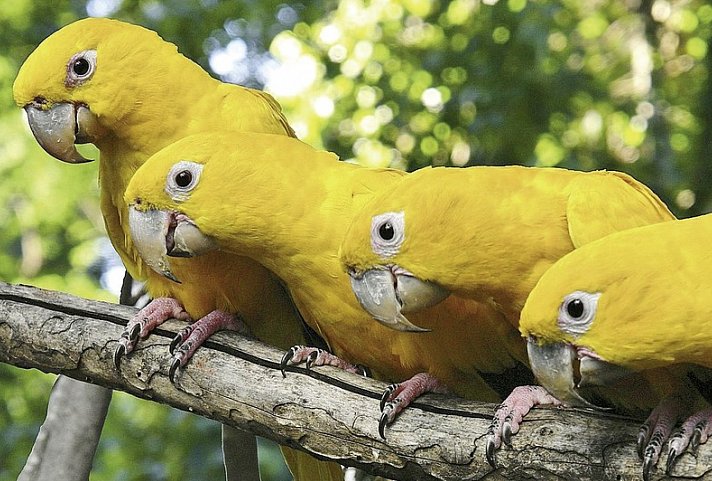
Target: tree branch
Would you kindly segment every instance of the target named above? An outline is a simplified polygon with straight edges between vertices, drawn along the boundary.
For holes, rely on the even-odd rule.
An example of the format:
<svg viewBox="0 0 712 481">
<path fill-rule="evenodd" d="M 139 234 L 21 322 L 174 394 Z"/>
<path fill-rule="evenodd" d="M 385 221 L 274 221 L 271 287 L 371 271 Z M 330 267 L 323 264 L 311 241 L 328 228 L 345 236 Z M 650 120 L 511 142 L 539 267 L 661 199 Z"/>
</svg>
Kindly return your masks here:
<svg viewBox="0 0 712 481">
<path fill-rule="evenodd" d="M 56 292 L 0 283 L 0 361 L 22 367 L 63 374 L 186 410 L 309 452 L 313 455 L 395 479 L 441 480 L 553 478 L 583 480 L 639 480 L 641 469 L 634 447 L 638 426 L 637 421 L 603 414 L 572 410 L 538 409 L 530 414 L 511 445 L 497 453 L 499 468 L 494 472 L 485 461 L 484 442 L 494 406 L 441 395 L 428 395 L 402 414 L 387 432 L 387 441 L 378 438 L 379 398 L 385 384 L 327 367 L 315 369 L 290 368 L 284 380 L 278 368 L 282 352 L 259 342 L 226 332 L 215 334 L 178 375 L 175 386 L 168 381 L 168 344 L 184 323 L 172 319 L 139 343 L 137 350 L 123 360 L 119 372 L 112 365 L 112 353 L 121 330 L 136 309 L 107 303 L 95 302 Z M 676 476 L 701 477 L 712 472 L 712 443 L 707 443 L 694 454 L 686 453 L 679 459 L 673 471 Z M 654 475 L 661 476 L 666 459 L 664 455 Z"/>
</svg>

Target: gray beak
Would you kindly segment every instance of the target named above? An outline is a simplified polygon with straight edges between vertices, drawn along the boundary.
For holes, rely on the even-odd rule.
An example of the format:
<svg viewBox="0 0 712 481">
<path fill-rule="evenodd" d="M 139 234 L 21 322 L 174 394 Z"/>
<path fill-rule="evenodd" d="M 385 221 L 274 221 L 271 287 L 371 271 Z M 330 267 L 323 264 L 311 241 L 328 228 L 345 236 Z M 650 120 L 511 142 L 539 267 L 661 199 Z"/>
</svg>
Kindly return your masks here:
<svg viewBox="0 0 712 481">
<path fill-rule="evenodd" d="M 75 105 L 71 103 L 57 103 L 45 111 L 31 103 L 24 107 L 32 133 L 39 144 L 48 154 L 62 161 L 75 164 L 89 162 L 93 159 L 84 158 L 77 150 L 75 144 L 92 142 L 103 133 L 103 129 L 99 124 L 97 119 L 87 107 Z"/>
<path fill-rule="evenodd" d="M 145 263 L 158 273 L 175 282 L 181 283 L 171 271 L 169 257 L 194 257 L 216 249 L 217 245 L 213 239 L 203 234 L 194 223 L 184 215 L 160 210 L 152 209 L 141 211 L 132 206 L 129 209 L 129 228 L 134 244 Z"/>
<path fill-rule="evenodd" d="M 426 332 L 431 331 L 412 324 L 401 312 L 414 312 L 437 304 L 448 296 L 449 292 L 436 284 L 422 281 L 412 276 L 397 274 L 393 274 L 389 269 L 371 269 L 361 274 L 351 273 L 350 277 L 353 292 L 361 305 L 371 316 L 386 326 L 396 330 L 410 332 Z"/>
<path fill-rule="evenodd" d="M 589 402 L 578 393 L 574 381 L 574 362 L 577 357 L 576 351 L 572 346 L 562 343 L 553 343 L 541 345 L 530 337 L 527 344 L 528 355 L 532 370 L 540 383 L 554 396 L 567 405 L 581 407 L 600 409 L 599 407 Z"/>
<path fill-rule="evenodd" d="M 133 206 L 129 208 L 129 227 L 132 239 L 143 261 L 156 272 L 179 284 L 181 282 L 172 274 L 167 256 L 168 252 L 168 239 L 171 223 L 171 216 L 168 212 L 157 210 L 138 211 Z"/>
<path fill-rule="evenodd" d="M 217 244 L 212 238 L 207 236 L 193 223 L 186 219 L 176 219 L 176 224 L 173 233 L 173 247 L 168 249 L 167 255 L 173 257 L 195 257 L 217 249 Z"/>
</svg>

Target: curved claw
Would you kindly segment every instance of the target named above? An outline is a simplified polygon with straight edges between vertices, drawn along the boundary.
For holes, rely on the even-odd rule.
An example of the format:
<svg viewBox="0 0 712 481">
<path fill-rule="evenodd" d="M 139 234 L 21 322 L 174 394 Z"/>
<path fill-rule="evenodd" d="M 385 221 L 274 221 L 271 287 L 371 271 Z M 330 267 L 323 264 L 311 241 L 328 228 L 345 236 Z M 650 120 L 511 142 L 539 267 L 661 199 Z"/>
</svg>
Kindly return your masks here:
<svg viewBox="0 0 712 481">
<path fill-rule="evenodd" d="M 174 354 L 175 350 L 182 344 L 184 340 L 182 334 L 179 332 L 172 340 L 169 346 L 169 352 L 170 354 Z"/>
<path fill-rule="evenodd" d="M 653 466 L 653 460 L 652 456 L 646 456 L 643 466 L 643 480 L 646 481 L 650 481 L 650 473 Z"/>
<path fill-rule="evenodd" d="M 486 458 L 489 465 L 494 469 L 496 469 L 495 454 L 495 449 L 496 449 L 495 445 L 494 436 L 490 435 L 487 439 L 485 450 Z"/>
<path fill-rule="evenodd" d="M 379 434 L 381 438 L 385 440 L 386 439 L 385 434 L 385 429 L 388 423 L 388 413 L 384 411 L 381 415 L 380 417 L 378 431 L 379 429 Z"/>
<path fill-rule="evenodd" d="M 647 425 L 643 425 L 640 429 L 637 437 L 636 446 L 638 456 L 641 461 L 644 457 L 644 449 L 647 444 L 648 440 L 649 429 Z"/>
<path fill-rule="evenodd" d="M 137 341 L 139 337 L 142 327 L 141 328 L 141 323 L 137 323 L 132 326 L 132 327 L 128 334 L 128 337 L 129 341 L 133 343 Z"/>
<path fill-rule="evenodd" d="M 384 410 L 386 404 L 395 390 L 397 389 L 398 385 L 399 384 L 390 384 L 384 391 L 381 398 L 379 407 L 381 412 L 382 411 Z"/>
<path fill-rule="evenodd" d="M 296 352 L 297 348 L 298 347 L 294 346 L 287 351 L 285 353 L 282 357 L 280 363 L 280 370 L 282 374 L 283 378 L 286 378 L 286 374 L 285 369 L 289 365 L 289 361 L 293 358 Z"/>
<path fill-rule="evenodd" d="M 668 453 L 668 458 L 666 464 L 666 475 L 670 476 L 675 462 L 679 456 L 679 453 L 673 448 L 671 448 Z"/>
<path fill-rule="evenodd" d="M 306 361 L 305 366 L 307 370 L 310 370 L 311 368 L 314 364 L 319 356 L 320 352 L 320 350 L 315 350 L 309 354 Z"/>
<path fill-rule="evenodd" d="M 180 362 L 179 358 L 175 357 L 171 360 L 171 364 L 169 370 L 169 379 L 171 383 L 175 383 L 175 375 L 177 371 L 180 366 Z"/>
<path fill-rule="evenodd" d="M 504 443 L 510 446 L 511 446 L 512 434 L 512 430 L 511 425 L 506 419 L 502 429 L 502 439 Z"/>
<path fill-rule="evenodd" d="M 703 423 L 699 423 L 695 428 L 690 441 L 690 447 L 693 452 L 696 452 L 699 447 L 701 443 L 702 431 L 704 428 Z"/>
<path fill-rule="evenodd" d="M 126 353 L 126 348 L 124 344 L 119 343 L 119 344 L 115 350 L 113 356 L 113 361 L 114 365 L 117 370 L 120 369 L 121 360 L 122 358 Z"/>
</svg>

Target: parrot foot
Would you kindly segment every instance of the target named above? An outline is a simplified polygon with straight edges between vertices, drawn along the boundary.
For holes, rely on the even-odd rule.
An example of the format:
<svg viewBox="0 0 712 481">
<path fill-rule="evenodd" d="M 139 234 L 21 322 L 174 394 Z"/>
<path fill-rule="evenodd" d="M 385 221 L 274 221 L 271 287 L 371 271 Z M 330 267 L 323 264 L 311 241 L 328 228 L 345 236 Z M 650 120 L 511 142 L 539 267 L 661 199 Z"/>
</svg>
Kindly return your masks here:
<svg viewBox="0 0 712 481">
<path fill-rule="evenodd" d="M 311 367 L 328 365 L 333 366 L 348 372 L 368 377 L 369 373 L 366 367 L 349 363 L 323 349 L 299 345 L 294 345 L 283 356 L 280 363 L 280 367 L 283 377 L 286 377 L 285 370 L 287 366 L 299 364 L 306 361 L 306 368 L 311 370 Z"/>
<path fill-rule="evenodd" d="M 668 456 L 666 467 L 666 474 L 671 475 L 674 464 L 678 457 L 689 447 L 694 452 L 698 449 L 699 445 L 704 444 L 712 432 L 712 408 L 699 411 L 688 418 L 674 436 L 670 437 Z"/>
<path fill-rule="evenodd" d="M 380 406 L 381 414 L 379 422 L 379 434 L 385 440 L 385 429 L 387 425 L 392 423 L 396 416 L 421 395 L 429 392 L 444 393 L 450 392 L 446 386 L 433 376 L 427 373 L 418 373 L 409 379 L 400 383 L 395 383 L 388 386 L 384 391 L 381 399 Z"/>
<path fill-rule="evenodd" d="M 673 395 L 663 399 L 650 415 L 640 428 L 637 440 L 637 449 L 639 457 L 643 460 L 643 477 L 644 481 L 649 481 L 650 477 L 651 471 L 658 461 L 665 441 L 669 438 L 672 431 L 677 422 L 684 417 L 684 413 L 689 409 L 688 402 L 678 396 Z"/>
<path fill-rule="evenodd" d="M 153 300 L 129 320 L 126 327 L 118 340 L 118 345 L 114 353 L 113 360 L 116 368 L 119 369 L 122 357 L 132 352 L 138 340 L 147 337 L 150 332 L 165 321 L 171 318 L 175 318 L 181 320 L 190 321 L 190 317 L 183 307 L 176 299 L 165 297 L 161 297 Z"/>
<path fill-rule="evenodd" d="M 519 431 L 522 420 L 534 406 L 549 404 L 557 407 L 564 404 L 549 393 L 544 387 L 529 385 L 516 387 L 508 397 L 497 407 L 492 421 L 487 431 L 486 450 L 486 456 L 488 463 L 495 469 L 495 452 L 501 445 L 503 440 L 506 445 L 511 445 L 511 437 Z"/>
<path fill-rule="evenodd" d="M 244 334 L 249 333 L 247 328 L 238 314 L 233 314 L 222 311 L 215 310 L 182 329 L 175 337 L 171 343 L 170 350 L 173 355 L 171 361 L 169 371 L 169 377 L 171 382 L 175 382 L 175 377 L 177 370 L 185 365 L 199 347 L 212 335 L 219 330 L 228 329 L 236 331 Z"/>
</svg>

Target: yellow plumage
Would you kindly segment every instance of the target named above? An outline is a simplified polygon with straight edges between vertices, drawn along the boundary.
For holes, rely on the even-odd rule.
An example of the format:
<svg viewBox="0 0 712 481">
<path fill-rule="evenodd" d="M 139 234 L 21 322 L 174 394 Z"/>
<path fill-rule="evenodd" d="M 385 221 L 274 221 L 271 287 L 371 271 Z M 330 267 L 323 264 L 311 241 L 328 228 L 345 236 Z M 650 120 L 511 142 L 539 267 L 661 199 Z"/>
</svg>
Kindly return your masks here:
<svg viewBox="0 0 712 481">
<path fill-rule="evenodd" d="M 667 207 L 646 187 L 625 174 L 614 172 L 594 172 L 586 173 L 557 169 L 514 167 L 426 168 L 402 179 L 395 187 L 373 199 L 354 219 L 341 247 L 341 260 L 350 270 L 363 271 L 387 264 L 402 266 L 421 280 L 432 281 L 461 296 L 494 303 L 514 327 L 518 326 L 519 314 L 528 294 L 542 274 L 560 257 L 581 245 L 619 230 L 674 219 Z M 384 212 L 404 212 L 405 236 L 398 254 L 384 259 L 371 248 L 371 225 L 373 217 Z"/>
<path fill-rule="evenodd" d="M 542 275 L 561 257 L 579 247 L 617 231 L 675 219 L 665 205 L 651 190 L 623 173 L 601 171 L 588 173 L 565 170 L 511 166 L 513 167 L 427 168 L 403 178 L 386 192 L 374 197 L 354 218 L 341 248 L 341 261 L 355 278 L 366 277 L 368 273 L 385 269 L 407 271 L 412 278 L 438 285 L 461 298 L 487 303 L 506 318 L 508 327 L 518 330 L 520 313 L 528 294 Z M 651 384 L 643 379 L 628 391 L 624 389 L 598 392 L 606 401 L 638 413 L 653 406 L 677 384 L 674 376 L 659 372 Z M 477 317 L 445 317 L 421 326 L 412 313 L 406 313 L 407 318 L 418 326 L 431 328 L 436 336 L 455 329 L 480 335 L 487 331 Z M 399 245 L 391 245 L 379 238 L 378 228 L 384 226 L 382 218 L 396 226 L 402 239 Z M 495 336 L 489 339 L 489 350 L 500 350 L 502 341 Z M 467 348 L 461 344 L 443 347 L 452 351 Z M 398 296 L 407 305 L 407 291 Z M 479 350 L 473 349 L 473 359 L 481 355 Z"/>
<path fill-rule="evenodd" d="M 697 392 L 712 380 L 712 341 L 709 268 L 712 264 L 712 254 L 705 240 L 712 236 L 712 214 L 696 218 L 650 225 L 615 233 L 577 249 L 556 262 L 542 277 L 530 294 L 522 311 L 520 327 L 522 334 L 528 338 L 531 363 L 543 384 L 555 395 L 573 388 L 573 359 L 578 359 L 582 383 L 590 378 L 610 379 L 626 390 L 629 377 L 621 377 L 630 372 L 639 372 L 660 384 L 659 374 L 664 374 L 673 380 L 667 392 L 670 397 L 659 404 L 644 425 L 638 439 L 639 451 L 644 458 L 643 475 L 646 480 L 664 445 L 668 452 L 667 469 L 668 475 L 677 457 L 690 445 L 694 449 L 712 433 L 712 410 Z M 680 430 L 671 437 L 676 421 L 683 421 Z M 686 379 L 695 380 L 693 387 L 685 384 Z M 663 445 L 670 435 L 670 444 Z"/>
<path fill-rule="evenodd" d="M 712 214 L 700 217 L 634 229 L 612 235 L 583 247 L 562 258 L 542 277 L 525 304 L 520 327 L 523 335 L 536 337 L 540 343 L 563 342 L 589 349 L 608 362 L 637 371 L 680 363 L 691 363 L 712 368 L 712 283 L 709 272 L 712 262 L 712 252 L 704 240 L 712 237 Z M 565 297 L 577 291 L 600 294 L 589 324 L 578 334 L 567 329 L 567 320 L 559 312 Z"/>
<path fill-rule="evenodd" d="M 39 115 L 61 104 L 69 105 L 73 112 L 65 119 L 70 134 L 85 137 L 100 149 L 101 207 L 109 237 L 131 275 L 146 282 L 151 297 L 169 296 L 179 300 L 194 320 L 216 309 L 240 314 L 253 333 L 261 339 L 284 348 L 303 340 L 300 321 L 279 281 L 263 267 L 247 258 L 218 252 L 193 260 L 176 260 L 173 267 L 183 284 L 177 284 L 155 273 L 143 263 L 133 246 L 128 232 L 126 207 L 123 202 L 124 191 L 131 177 L 148 157 L 163 147 L 189 134 L 218 129 L 263 132 L 292 136 L 294 133 L 281 113 L 279 105 L 267 94 L 235 85 L 225 84 L 211 77 L 196 64 L 179 53 L 174 45 L 161 39 L 156 33 L 138 26 L 107 19 L 87 18 L 64 27 L 43 41 L 22 66 L 13 87 L 15 102 L 30 113 Z M 85 80 L 81 78 L 84 65 L 75 68 L 71 61 L 79 55 L 89 59 L 83 52 L 95 52 L 95 62 Z M 88 110 L 92 119 L 86 128 L 78 113 L 83 108 Z M 51 152 L 57 139 L 53 138 L 42 145 Z"/>
<path fill-rule="evenodd" d="M 485 304 L 452 296 L 437 306 L 416 315 L 413 319 L 427 327 L 455 320 L 451 329 L 430 333 L 414 334 L 395 331 L 375 323 L 360 307 L 350 290 L 348 275 L 343 271 L 338 258 L 339 246 L 353 215 L 375 194 L 391 188 L 407 174 L 392 170 L 369 169 L 337 161 L 333 154 L 316 150 L 292 138 L 244 133 L 232 137 L 227 134 L 209 134 L 194 136 L 173 144 L 151 158 L 134 176 L 126 193 L 126 202 L 143 211 L 158 210 L 186 214 L 203 234 L 217 242 L 219 248 L 248 256 L 260 262 L 284 281 L 307 322 L 326 340 L 335 353 L 351 362 L 369 366 L 382 378 L 400 381 L 422 371 L 435 375 L 455 392 L 471 398 L 494 401 L 501 396 L 481 378 L 481 373 L 500 373 L 527 359 L 517 331 Z M 181 159 L 203 166 L 195 187 L 174 199 L 166 191 L 167 182 L 173 182 L 167 174 Z M 477 319 L 481 330 L 473 330 L 464 319 Z"/>
</svg>

